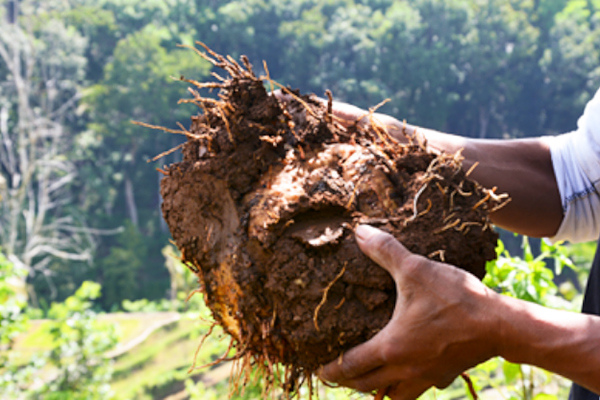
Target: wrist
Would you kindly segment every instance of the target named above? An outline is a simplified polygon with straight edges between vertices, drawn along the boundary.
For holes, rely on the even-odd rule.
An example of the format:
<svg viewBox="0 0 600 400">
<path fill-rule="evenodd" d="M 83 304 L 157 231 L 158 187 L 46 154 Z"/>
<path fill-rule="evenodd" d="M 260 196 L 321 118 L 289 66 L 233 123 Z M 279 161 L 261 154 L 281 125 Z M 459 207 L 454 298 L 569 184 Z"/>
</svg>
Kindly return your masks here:
<svg viewBox="0 0 600 400">
<path fill-rule="evenodd" d="M 600 318 L 593 316 L 571 312 L 546 308 L 535 304 L 504 296 L 499 296 L 501 298 L 495 312 L 499 323 L 499 355 L 511 362 L 516 363 L 533 365 L 561 375 L 591 389 L 598 391 L 600 387 L 597 373 L 600 369 L 600 350 L 597 344 L 600 340 Z"/>
</svg>

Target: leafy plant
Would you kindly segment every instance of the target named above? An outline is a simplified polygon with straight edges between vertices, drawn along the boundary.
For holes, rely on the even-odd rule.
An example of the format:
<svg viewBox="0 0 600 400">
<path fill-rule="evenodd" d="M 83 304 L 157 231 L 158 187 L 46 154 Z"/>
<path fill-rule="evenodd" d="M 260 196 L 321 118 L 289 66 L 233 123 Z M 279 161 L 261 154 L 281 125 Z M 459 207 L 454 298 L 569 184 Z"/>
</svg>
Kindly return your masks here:
<svg viewBox="0 0 600 400">
<path fill-rule="evenodd" d="M 573 309 L 572 305 L 559 295 L 558 289 L 554 281 L 555 275 L 560 274 L 565 267 L 576 270 L 577 268 L 568 256 L 568 249 L 561 243 L 552 244 L 542 241 L 539 255 L 535 256 L 527 237 L 523 237 L 523 257 L 512 256 L 506 251 L 502 242 L 498 241 L 497 252 L 498 256 L 497 260 L 489 262 L 487 266 L 488 273 L 483 281 L 486 285 L 505 295 L 536 303 L 548 307 L 566 309 Z M 550 400 L 566 397 L 569 384 L 567 380 L 556 376 L 546 371 L 531 366 L 515 364 L 498 357 L 490 360 L 473 369 L 469 373 L 476 390 L 492 389 L 498 392 L 508 399 L 537 400 Z M 544 388 L 551 382 L 558 383 L 551 393 Z M 548 260 L 553 261 L 553 268 L 548 265 Z"/>
<path fill-rule="evenodd" d="M 47 354 L 49 363 L 56 368 L 56 377 L 45 384 L 41 391 L 46 399 L 80 399 L 93 400 L 108 399 L 112 397 L 109 383 L 112 375 L 111 361 L 104 357 L 104 353 L 112 348 L 117 342 L 117 335 L 114 325 L 106 323 L 92 310 L 92 301 L 100 296 L 100 285 L 89 281 L 83 283 L 81 287 L 63 303 L 56 303 L 52 305 L 49 314 L 54 319 L 49 326 L 49 332 L 53 340 L 52 350 Z"/>
<path fill-rule="evenodd" d="M 17 335 L 25 330 L 27 320 L 24 311 L 26 305 L 25 296 L 17 292 L 18 285 L 26 274 L 26 270 L 18 268 L 8 261 L 4 255 L 0 252 L 0 349 L 5 350 L 10 349 L 13 341 Z"/>
<path fill-rule="evenodd" d="M 28 319 L 25 313 L 26 302 L 23 293 L 19 293 L 19 285 L 26 274 L 26 270 L 18 268 L 8 261 L 4 255 L 0 252 L 0 398 L 16 398 L 27 391 L 27 389 L 33 382 L 37 373 L 43 365 L 43 361 L 36 357 L 24 366 L 18 366 L 14 361 L 14 356 L 10 351 L 17 336 L 26 330 Z"/>
</svg>

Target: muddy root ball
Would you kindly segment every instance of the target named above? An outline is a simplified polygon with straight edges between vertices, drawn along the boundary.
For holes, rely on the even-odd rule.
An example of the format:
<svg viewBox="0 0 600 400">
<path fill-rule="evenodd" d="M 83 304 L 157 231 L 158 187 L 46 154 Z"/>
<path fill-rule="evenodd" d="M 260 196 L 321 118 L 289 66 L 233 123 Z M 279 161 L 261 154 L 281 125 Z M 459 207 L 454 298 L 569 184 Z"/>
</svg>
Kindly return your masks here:
<svg viewBox="0 0 600 400">
<path fill-rule="evenodd" d="M 367 223 L 389 232 L 413 252 L 458 266 L 482 279 L 487 261 L 494 258 L 497 235 L 490 226 L 489 212 L 503 204 L 504 198 L 468 179 L 461 167 L 461 155 L 427 153 L 423 144 L 412 138 L 400 141 L 388 135 L 386 127 L 371 123 L 342 124 L 330 112 L 330 104 L 285 88 L 287 101 L 268 95 L 263 78 L 257 77 L 245 56 L 240 63 L 205 49 L 204 57 L 229 75 L 209 84 L 187 80 L 193 86 L 191 102 L 198 105 L 202 113 L 193 117 L 183 149 L 183 161 L 164 168 L 161 186 L 163 215 L 185 262 L 199 278 L 206 301 L 216 320 L 233 339 L 240 364 L 258 366 L 272 372 L 275 364 L 284 369 L 278 381 L 288 394 L 310 378 L 320 365 L 332 361 L 351 348 L 371 338 L 389 322 L 395 303 L 395 285 L 388 273 L 361 253 L 352 232 L 358 224 Z M 201 97 L 200 88 L 218 89 L 218 99 Z"/>
</svg>

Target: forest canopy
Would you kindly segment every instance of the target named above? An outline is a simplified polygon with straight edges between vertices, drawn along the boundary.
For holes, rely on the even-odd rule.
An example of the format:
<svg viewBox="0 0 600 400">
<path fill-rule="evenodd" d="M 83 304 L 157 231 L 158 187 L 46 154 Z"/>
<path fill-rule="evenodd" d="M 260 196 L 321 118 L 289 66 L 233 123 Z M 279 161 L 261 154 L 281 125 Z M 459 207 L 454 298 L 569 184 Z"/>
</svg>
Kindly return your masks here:
<svg viewBox="0 0 600 400">
<path fill-rule="evenodd" d="M 335 98 L 367 108 L 387 98 L 392 99 L 380 111 L 422 126 L 478 138 L 511 138 L 557 134 L 574 129 L 585 104 L 600 86 L 600 0 L 408 0 L 288 0 L 272 2 L 261 0 L 227 1 L 203 0 L 11 0 L 0 11 L 0 248 L 14 264 L 26 268 L 30 300 L 40 307 L 70 295 L 86 279 L 102 283 L 102 307 L 107 310 L 120 307 L 124 299 L 159 299 L 169 295 L 170 285 L 161 250 L 171 237 L 160 213 L 159 174 L 155 168 L 180 160 L 177 152 L 153 163 L 148 160 L 183 141 L 181 137 L 151 131 L 132 124 L 131 119 L 168 127 L 188 126 L 195 107 L 177 104 L 178 99 L 187 97 L 186 85 L 178 81 L 180 75 L 202 81 L 210 78 L 211 66 L 193 52 L 177 46 L 200 40 L 221 54 L 247 55 L 260 74 L 265 60 L 272 78 L 283 84 L 322 96 L 330 88 Z"/>
</svg>

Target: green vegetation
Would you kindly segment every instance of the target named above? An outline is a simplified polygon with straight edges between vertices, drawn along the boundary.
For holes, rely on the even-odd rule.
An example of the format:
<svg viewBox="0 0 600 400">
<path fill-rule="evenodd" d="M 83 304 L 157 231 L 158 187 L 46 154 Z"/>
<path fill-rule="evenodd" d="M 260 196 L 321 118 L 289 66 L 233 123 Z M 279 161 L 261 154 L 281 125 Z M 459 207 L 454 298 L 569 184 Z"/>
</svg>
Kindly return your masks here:
<svg viewBox="0 0 600 400">
<path fill-rule="evenodd" d="M 531 1 L 489 0 L 463 0 L 459 1 L 417 0 L 398 2 L 383 0 L 292 0 L 281 2 L 184 0 L 180 1 L 52 0 L 39 4 L 26 0 L 19 3 L 20 17 L 15 24 L 1 24 L 0 43 L 6 57 L 0 58 L 0 112 L 8 120 L 1 128 L 16 148 L 3 150 L 2 163 L 0 243 L 7 254 L 25 265 L 33 304 L 46 310 L 51 301 L 64 300 L 86 279 L 103 283 L 101 306 L 105 311 L 120 309 L 123 300 L 159 300 L 169 296 L 169 276 L 159 251 L 168 243 L 169 232 L 161 217 L 157 167 L 179 160 L 177 152 L 149 164 L 145 162 L 182 142 L 182 137 L 151 131 L 130 123 L 131 119 L 174 128 L 178 122 L 186 126 L 196 110 L 190 105 L 176 105 L 178 99 L 187 97 L 186 85 L 171 79 L 183 76 L 200 80 L 210 79 L 210 66 L 191 51 L 176 46 L 202 40 L 222 54 L 247 55 L 260 73 L 265 59 L 274 80 L 321 96 L 328 87 L 337 98 L 367 108 L 388 97 L 392 100 L 380 110 L 415 124 L 472 137 L 525 137 L 559 133 L 573 129 L 584 105 L 600 85 L 600 6 L 596 1 L 556 0 Z M 47 175 L 38 175 L 47 165 L 22 180 L 18 135 L 27 135 L 23 144 L 44 132 L 26 132 L 27 111 L 37 109 L 63 135 L 55 137 L 51 148 L 29 144 L 33 155 L 58 167 Z M 13 54 L 32 67 L 21 78 L 36 91 L 21 93 L 13 81 Z M 28 223 L 20 212 L 30 206 L 39 211 Z M 50 198 L 35 190 L 35 182 L 46 182 Z M 27 231 L 25 225 L 34 221 L 37 230 Z M 0 7 L 0 20 L 6 21 L 6 10 Z"/>
<path fill-rule="evenodd" d="M 195 108 L 175 103 L 186 95 L 186 85 L 175 81 L 181 76 L 202 80 L 210 79 L 211 67 L 192 52 L 177 46 L 201 40 L 219 52 L 237 57 L 245 53 L 260 73 L 265 59 L 273 79 L 306 92 L 321 94 L 330 88 L 336 98 L 367 108 L 388 97 L 392 99 L 380 110 L 419 125 L 472 137 L 491 138 L 523 137 L 553 134 L 572 130 L 583 107 L 600 85 L 600 0 L 558 0 L 409 0 L 290 0 L 271 2 L 260 0 L 49 0 L 42 2 L 20 0 L 13 19 L 9 7 L 0 7 L 0 196 L 0 260 L 0 392 L 7 398 L 47 395 L 51 390 L 64 398 L 160 398 L 167 393 L 185 389 L 192 398 L 222 398 L 228 385 L 204 379 L 202 370 L 191 379 L 186 373 L 204 328 L 195 318 L 207 314 L 198 295 L 185 303 L 186 294 L 198 286 L 195 278 L 178 263 L 168 243 L 170 235 L 161 217 L 157 167 L 179 160 L 177 152 L 148 163 L 158 154 L 181 143 L 182 137 L 149 131 L 130 123 L 131 119 L 168 127 L 187 126 Z M 595 244 L 568 246 L 532 245 L 519 258 L 499 250 L 501 261 L 491 265 L 487 284 L 506 294 L 554 307 L 577 309 Z M 493 359 L 470 373 L 478 390 L 502 390 L 506 398 L 538 399 L 563 398 L 565 382 L 541 371 Z M 465 396 L 464 382 L 458 380 L 446 391 L 429 392 L 424 398 L 450 399 Z M 198 354 L 198 363 L 209 362 L 226 344 L 215 338 Z M 139 337 L 155 322 L 159 326 L 137 345 L 109 359 L 104 358 Z M 325 391 L 322 398 L 346 398 L 342 391 Z M 257 398 L 261 387 L 248 388 L 244 398 Z M 178 314 L 178 320 L 162 326 L 157 320 Z M 513 237 L 505 237 L 506 247 L 515 248 Z"/>
<path fill-rule="evenodd" d="M 172 301 L 172 308 L 180 308 L 179 312 L 156 311 L 165 308 L 165 303 L 142 301 L 127 304 L 130 313 L 97 314 L 91 311 L 91 301 L 99 296 L 99 285 L 87 282 L 63 303 L 54 303 L 48 316 L 55 319 L 31 321 L 28 329 L 13 341 L 12 352 L 6 352 L 2 369 L 0 393 L 31 398 L 45 394 L 43 398 L 76 399 L 160 399 L 179 392 L 184 398 L 199 399 L 221 398 L 229 393 L 229 365 L 188 372 L 201 338 L 208 332 L 210 315 L 199 294 L 195 296 L 182 308 L 183 291 Z M 499 241 L 498 260 L 489 263 L 485 284 L 505 294 L 551 307 L 570 309 L 574 306 L 562 296 L 554 281 L 554 275 L 565 268 L 578 268 L 565 256 L 575 250 L 561 245 L 542 244 L 542 253 L 535 258 L 526 238 L 523 243 L 523 257 L 511 256 Z M 497 357 L 468 372 L 476 391 L 483 396 L 497 393 L 507 398 L 548 400 L 565 398 L 570 382 L 540 369 L 510 363 Z M 227 348 L 228 339 L 216 329 L 195 356 L 196 366 L 204 365 L 219 357 Z M 465 383 L 460 377 L 449 388 L 442 391 L 433 389 L 423 395 L 423 399 L 457 399 L 471 396 Z M 342 390 L 332 390 L 321 387 L 321 399 L 370 398 Z M 236 393 L 235 399 L 261 398 L 260 380 L 242 393 Z M 33 384 L 34 375 L 43 377 L 43 385 L 34 390 L 25 390 Z M 12 326 L 22 332 L 21 322 L 11 322 Z M 119 346 L 115 349 L 115 332 L 119 332 Z M 581 263 L 586 253 L 577 253 Z M 180 273 L 184 271 L 181 263 L 176 263 Z M 554 262 L 554 268 L 549 268 L 547 262 Z M 47 393 L 59 393 L 53 398 Z M 9 326 L 7 321 L 0 326 Z"/>
</svg>

